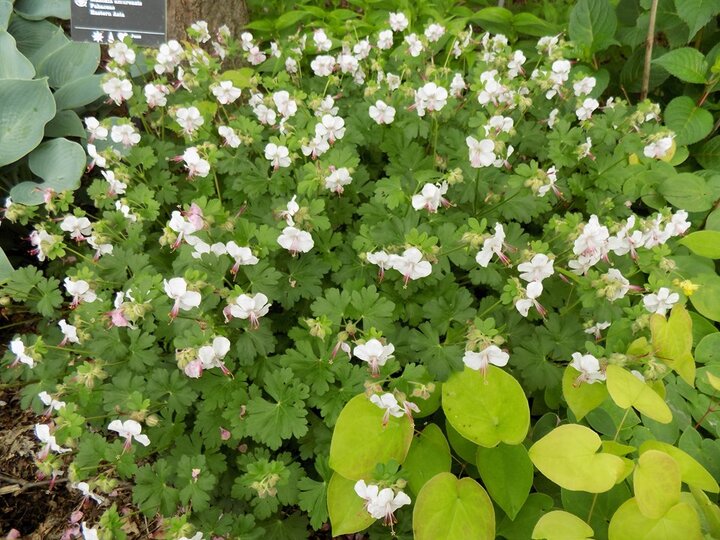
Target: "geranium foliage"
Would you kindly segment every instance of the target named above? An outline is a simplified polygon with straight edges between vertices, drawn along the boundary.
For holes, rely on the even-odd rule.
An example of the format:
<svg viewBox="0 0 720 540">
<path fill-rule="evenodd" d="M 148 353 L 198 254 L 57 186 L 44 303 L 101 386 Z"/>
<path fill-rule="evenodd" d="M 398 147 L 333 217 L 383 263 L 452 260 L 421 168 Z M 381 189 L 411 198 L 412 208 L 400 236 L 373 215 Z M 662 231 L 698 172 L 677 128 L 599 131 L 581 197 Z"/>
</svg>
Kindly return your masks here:
<svg viewBox="0 0 720 540">
<path fill-rule="evenodd" d="M 697 236 L 720 194 L 717 172 L 684 170 L 688 151 L 662 123 L 658 105 L 602 95 L 608 80 L 574 58 L 584 58 L 583 49 L 557 35 L 513 44 L 504 36 L 476 32 L 466 19 L 413 21 L 398 11 L 343 36 L 317 26 L 274 43 L 193 24 L 188 43 L 169 42 L 156 50 L 136 50 L 128 38 L 112 45 L 103 88 L 115 107 L 114 117 L 86 119 L 89 181 L 79 192 L 44 192 L 44 205 L 31 207 L 9 201 L 4 218 L 32 225 L 30 241 L 41 268 L 16 269 L 0 289 L 9 310 L 37 315 L 10 339 L 3 379 L 22 383 L 23 403 L 38 412 L 38 467 L 45 476 L 62 474 L 99 497 L 108 509 L 94 526 L 102 537 L 125 537 L 114 501 L 117 486 L 130 484 L 135 505 L 171 538 L 212 535 L 228 538 L 301 538 L 328 525 L 339 535 L 370 529 L 372 537 L 456 538 L 456 530 L 476 538 L 561 538 L 563 528 L 600 538 L 633 538 L 648 529 L 658 538 L 717 533 L 718 360 L 707 340 L 716 340 L 720 291 L 710 248 Z"/>
</svg>

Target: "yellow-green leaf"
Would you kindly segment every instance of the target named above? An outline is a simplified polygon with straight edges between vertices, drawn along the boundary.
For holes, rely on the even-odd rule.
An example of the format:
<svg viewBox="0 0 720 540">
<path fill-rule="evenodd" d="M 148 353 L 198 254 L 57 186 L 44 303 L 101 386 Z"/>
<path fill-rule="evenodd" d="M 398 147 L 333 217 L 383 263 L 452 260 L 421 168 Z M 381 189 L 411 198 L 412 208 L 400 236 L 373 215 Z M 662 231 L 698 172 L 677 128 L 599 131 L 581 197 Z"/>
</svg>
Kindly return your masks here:
<svg viewBox="0 0 720 540">
<path fill-rule="evenodd" d="M 427 481 L 440 472 L 450 472 L 452 459 L 448 442 L 441 430 L 436 424 L 428 424 L 423 431 L 414 438 L 402 469 L 402 475 L 407 481 L 412 492 L 417 494 Z"/>
<path fill-rule="evenodd" d="M 680 375 L 683 380 L 692 386 L 695 378 L 695 363 L 692 353 L 692 320 L 686 308 L 682 305 L 676 305 L 672 310 L 668 319 L 658 314 L 651 315 L 650 324 L 655 355 Z"/>
<path fill-rule="evenodd" d="M 647 384 L 623 368 L 612 364 L 606 367 L 607 385 L 610 396 L 617 405 L 624 409 L 633 407 L 648 417 L 661 423 L 668 423 L 672 421 L 672 413 L 664 400 Z"/>
<path fill-rule="evenodd" d="M 594 533 L 592 528 L 582 520 L 576 516 L 567 512 L 558 510 L 550 512 L 542 516 L 533 529 L 532 536 L 532 540 L 586 540 L 592 538 Z"/>
<path fill-rule="evenodd" d="M 718 493 L 720 489 L 713 476 L 697 461 L 691 456 L 682 450 L 672 445 L 658 441 L 650 440 L 645 442 L 641 445 L 639 450 L 641 455 L 649 450 L 655 450 L 663 452 L 672 457 L 679 466 L 682 481 L 692 487 L 696 487 L 706 491 Z"/>
<path fill-rule="evenodd" d="M 680 501 L 681 479 L 680 469 L 676 461 L 666 453 L 657 450 L 649 449 L 641 455 L 635 468 L 633 476 L 633 481 L 636 503 L 644 516 L 654 519 L 658 519 L 665 515 L 670 509 Z"/>
<path fill-rule="evenodd" d="M 581 383 L 575 383 L 578 377 L 581 373 L 572 367 L 568 366 L 564 372 L 562 382 L 562 391 L 569 408 L 570 408 L 578 421 L 586 416 L 590 412 L 602 404 L 602 403 L 608 396 L 607 387 L 603 384 L 597 383 L 593 384 Z"/>
<path fill-rule="evenodd" d="M 364 506 L 365 502 L 354 490 L 355 481 L 347 479 L 334 472 L 328 485 L 327 498 L 328 508 L 333 536 L 356 533 L 363 530 L 370 526 L 375 520 L 367 511 Z"/>
<path fill-rule="evenodd" d="M 571 424 L 559 426 L 539 440 L 530 448 L 529 455 L 536 468 L 545 476 L 563 488 L 575 491 L 586 491 L 592 493 L 602 493 L 611 489 L 626 471 L 626 465 L 622 458 L 611 454 L 598 452 L 602 444 L 600 437 L 591 429 L 581 425 Z"/>
<path fill-rule="evenodd" d="M 689 504 L 681 502 L 674 506 L 662 517 L 658 519 L 649 518 L 643 515 L 634 497 L 624 503 L 617 509 L 610 522 L 608 532 L 608 540 L 703 540 L 700 523 L 697 513 Z"/>
</svg>

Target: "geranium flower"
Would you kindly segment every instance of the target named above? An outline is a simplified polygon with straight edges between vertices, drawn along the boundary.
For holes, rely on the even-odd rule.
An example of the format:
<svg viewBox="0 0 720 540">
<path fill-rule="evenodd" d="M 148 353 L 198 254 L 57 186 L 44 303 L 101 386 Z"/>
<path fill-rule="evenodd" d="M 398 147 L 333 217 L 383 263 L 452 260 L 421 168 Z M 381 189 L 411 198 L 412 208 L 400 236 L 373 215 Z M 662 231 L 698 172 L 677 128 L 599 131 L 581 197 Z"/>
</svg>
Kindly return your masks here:
<svg viewBox="0 0 720 540">
<path fill-rule="evenodd" d="M 289 92 L 284 90 L 273 93 L 272 99 L 278 111 L 284 118 L 289 118 L 295 115 L 298 109 L 296 101 L 291 98 Z"/>
<path fill-rule="evenodd" d="M 380 125 L 384 124 L 389 125 L 394 121 L 396 112 L 395 108 L 387 104 L 381 100 L 377 100 L 374 105 L 369 106 L 369 115 L 376 123 Z"/>
<path fill-rule="evenodd" d="M 643 303 L 648 312 L 660 314 L 664 316 L 679 300 L 679 294 L 671 291 L 665 287 L 661 287 L 657 293 L 649 294 L 643 297 Z"/>
<path fill-rule="evenodd" d="M 338 194 L 342 194 L 345 186 L 351 184 L 352 178 L 348 169 L 344 167 L 337 169 L 331 168 L 331 173 L 325 178 L 325 182 L 324 184 L 325 188 Z"/>
<path fill-rule="evenodd" d="M 204 124 L 204 119 L 197 107 L 192 106 L 187 108 L 182 107 L 177 110 L 175 114 L 176 120 L 179 125 L 183 129 L 183 133 L 189 136 L 193 136 L 197 130 Z"/>
<path fill-rule="evenodd" d="M 497 255 L 498 257 L 504 264 L 509 265 L 511 260 L 502 252 L 504 246 L 505 234 L 503 225 L 499 223 L 496 223 L 494 229 L 495 230 L 494 235 L 484 240 L 483 246 L 476 256 L 476 262 L 481 266 L 485 268 L 487 267 L 493 255 Z"/>
<path fill-rule="evenodd" d="M 368 363 L 371 369 L 372 376 L 375 377 L 379 376 L 379 368 L 385 365 L 388 359 L 392 358 L 394 347 L 391 343 L 384 345 L 377 339 L 374 338 L 369 340 L 364 344 L 355 347 L 353 353 L 355 356 Z"/>
<path fill-rule="evenodd" d="M 268 143 L 265 148 L 265 158 L 271 162 L 271 164 L 276 172 L 280 167 L 285 168 L 290 166 L 291 162 L 289 155 L 289 151 L 287 147 L 273 143 Z"/>
<path fill-rule="evenodd" d="M 445 29 L 441 24 L 433 23 L 428 26 L 425 30 L 424 34 L 427 39 L 431 43 L 437 42 L 445 33 Z"/>
<path fill-rule="evenodd" d="M 116 77 L 113 77 L 103 83 L 102 88 L 103 92 L 108 95 L 113 102 L 117 105 L 121 105 L 125 101 L 131 98 L 133 94 L 133 88 L 132 84 L 129 80 Z"/>
<path fill-rule="evenodd" d="M 220 368 L 225 375 L 229 375 L 230 373 L 222 361 L 229 351 L 231 343 L 225 336 L 218 336 L 213 339 L 212 344 L 201 347 L 198 351 L 198 359 L 201 363 L 203 369 L 210 369 L 214 367 Z"/>
<path fill-rule="evenodd" d="M 169 223 L 169 228 L 177 234 L 177 237 L 172 246 L 173 250 L 178 248 L 184 239 L 188 241 L 189 237 L 200 229 L 197 226 L 196 222 L 185 219 L 180 211 L 173 211 L 171 214 L 171 219 Z"/>
<path fill-rule="evenodd" d="M 527 317 L 529 312 L 530 307 L 535 306 L 539 314 L 544 318 L 547 312 L 544 307 L 536 300 L 541 294 L 543 290 L 542 282 L 535 281 L 528 283 L 525 291 L 524 296 L 516 301 L 515 306 L 518 311 L 523 317 Z"/>
<path fill-rule="evenodd" d="M 393 34 L 392 30 L 384 30 L 378 33 L 377 45 L 378 49 L 385 50 L 390 49 L 393 44 Z"/>
<path fill-rule="evenodd" d="M 331 145 L 337 140 L 342 139 L 345 133 L 345 123 L 342 117 L 326 114 L 322 116 L 320 123 L 316 124 L 315 131 L 316 136 L 327 140 Z"/>
<path fill-rule="evenodd" d="M 496 159 L 495 148 L 495 142 L 489 139 L 484 139 L 480 141 L 469 135 L 465 140 L 469 150 L 469 158 L 471 166 L 475 168 L 487 167 L 493 165 Z"/>
<path fill-rule="evenodd" d="M 123 308 L 125 297 L 127 297 L 131 302 L 135 302 L 131 294 L 131 288 L 125 293 L 121 291 L 116 293 L 114 301 L 114 310 L 106 313 L 105 315 L 110 318 L 110 326 L 135 328 L 126 316 Z"/>
<path fill-rule="evenodd" d="M 70 233 L 72 239 L 78 241 L 82 241 L 86 239 L 85 237 L 90 235 L 92 231 L 92 225 L 88 218 L 84 217 L 77 217 L 73 215 L 66 215 L 60 224 L 61 231 L 62 230 Z"/>
<path fill-rule="evenodd" d="M 117 432 L 119 436 L 125 438 L 124 451 L 128 451 L 131 446 L 133 439 L 144 446 L 148 446 L 150 441 L 146 434 L 142 434 L 142 426 L 137 421 L 130 419 L 125 421 L 117 420 L 112 420 L 108 426 L 109 430 Z"/>
<path fill-rule="evenodd" d="M 330 50 L 332 47 L 332 41 L 328 37 L 323 29 L 315 29 L 313 33 L 313 40 L 317 50 L 325 52 Z"/>
<path fill-rule="evenodd" d="M 240 146 L 242 141 L 235 131 L 231 127 L 225 126 L 218 126 L 218 133 L 224 140 L 226 145 L 232 148 L 237 148 Z"/>
<path fill-rule="evenodd" d="M 45 445 L 37 457 L 41 460 L 45 459 L 50 451 L 56 452 L 60 454 L 72 451 L 72 449 L 61 447 L 57 442 L 55 436 L 50 434 L 50 425 L 44 424 L 36 424 L 34 430 L 35 430 L 35 434 L 39 441 Z"/>
<path fill-rule="evenodd" d="M 188 170 L 188 178 L 190 179 L 196 176 L 203 178 L 209 174 L 210 170 L 210 166 L 209 162 L 201 157 L 196 147 L 187 148 L 180 158 L 185 164 L 186 169 Z"/>
<path fill-rule="evenodd" d="M 83 540 L 99 540 L 99 533 L 98 529 L 87 526 L 86 522 L 82 522 L 82 530 Z"/>
<path fill-rule="evenodd" d="M 602 338 L 601 331 L 608 328 L 611 326 L 611 322 L 605 321 L 603 322 L 599 322 L 593 325 L 587 327 L 584 331 L 586 334 L 590 334 L 594 336 L 596 340 L 600 340 Z"/>
<path fill-rule="evenodd" d="M 88 143 L 87 146 L 87 150 L 88 156 L 92 159 L 88 167 L 88 170 L 92 170 L 92 168 L 96 165 L 101 168 L 105 168 L 107 165 L 107 160 L 102 154 L 98 153 L 95 145 Z"/>
<path fill-rule="evenodd" d="M 583 226 L 583 230 L 574 243 L 573 249 L 574 255 L 583 255 L 592 259 L 594 265 L 602 258 L 606 257 L 608 249 L 609 230 L 604 226 L 600 226 L 597 215 L 591 215 L 588 223 Z"/>
<path fill-rule="evenodd" d="M 447 207 L 450 203 L 443 196 L 448 190 L 448 182 L 443 182 L 439 186 L 431 183 L 426 183 L 422 188 L 421 193 L 413 195 L 411 202 L 412 205 L 415 210 L 420 210 L 425 209 L 432 213 L 436 213 L 440 205 Z"/>
<path fill-rule="evenodd" d="M 589 119 L 592 117 L 592 113 L 599 107 L 599 103 L 596 99 L 592 98 L 585 98 L 580 107 L 576 110 L 576 114 L 577 118 L 581 121 Z"/>
<path fill-rule="evenodd" d="M 390 255 L 384 251 L 379 251 L 377 252 L 370 252 L 366 253 L 366 257 L 367 261 L 378 266 L 379 266 L 378 277 L 379 281 L 383 281 L 385 269 L 392 268 L 392 259 Z"/>
<path fill-rule="evenodd" d="M 160 45 L 156 57 L 156 63 L 154 67 L 155 72 L 159 75 L 166 73 L 172 73 L 180 62 L 183 54 L 183 49 L 179 42 L 175 40 L 170 40 L 167 43 Z"/>
<path fill-rule="evenodd" d="M 232 81 L 222 81 L 211 87 L 212 93 L 220 104 L 225 105 L 232 103 L 240 97 L 242 92 L 240 88 L 234 87 Z"/>
<path fill-rule="evenodd" d="M 667 136 L 661 138 L 656 141 L 652 142 L 644 147 L 643 153 L 646 157 L 656 159 L 661 159 L 666 156 L 672 147 L 673 143 L 673 136 Z"/>
<path fill-rule="evenodd" d="M 333 56 L 325 55 L 318 55 L 311 63 L 311 68 L 316 76 L 323 77 L 331 75 L 335 68 L 336 62 L 335 58 Z"/>
<path fill-rule="evenodd" d="M 237 318 L 249 320 L 251 328 L 255 329 L 259 328 L 259 319 L 267 314 L 272 304 L 268 302 L 268 297 L 262 293 L 258 293 L 253 296 L 252 295 L 242 294 L 235 299 L 234 303 L 232 303 L 227 307 L 226 318 L 228 311 L 230 316 Z"/>
<path fill-rule="evenodd" d="M 471 369 L 480 371 L 485 375 L 490 364 L 500 367 L 504 367 L 509 362 L 509 354 L 503 351 L 497 345 L 489 345 L 480 352 L 466 351 L 463 357 L 463 361 L 466 366 Z"/>
<path fill-rule="evenodd" d="M 573 361 L 569 365 L 581 373 L 579 377 L 576 380 L 576 384 L 584 382 L 589 384 L 593 384 L 597 382 L 606 380 L 605 372 L 601 370 L 599 360 L 592 355 L 588 354 L 582 355 L 579 351 L 572 354 Z"/>
<path fill-rule="evenodd" d="M 87 281 L 83 280 L 78 280 L 76 281 L 68 277 L 64 278 L 64 285 L 68 294 L 73 297 L 73 300 L 70 307 L 74 308 L 78 306 L 80 302 L 85 302 L 90 303 L 94 302 L 97 298 L 95 291 L 91 288 Z"/>
<path fill-rule="evenodd" d="M 200 305 L 201 299 L 201 293 L 187 290 L 187 283 L 184 278 L 176 277 L 169 280 L 163 280 L 164 288 L 166 294 L 175 301 L 172 309 L 169 315 L 171 320 L 175 318 L 181 309 L 187 311 Z"/>
<path fill-rule="evenodd" d="M 395 522 L 394 511 L 406 505 L 411 504 L 411 499 L 404 492 L 400 491 L 397 494 L 390 488 L 379 489 L 379 486 L 371 484 L 366 484 L 364 480 L 358 480 L 354 486 L 354 490 L 358 496 L 365 500 L 365 508 L 372 517 L 376 519 L 383 519 L 386 525 L 391 525 Z"/>
<path fill-rule="evenodd" d="M 448 96 L 448 90 L 431 82 L 426 84 L 415 92 L 415 105 L 419 116 L 424 116 L 426 110 L 431 112 L 436 111 L 440 111 L 446 105 Z"/>
<path fill-rule="evenodd" d="M 392 255 L 390 258 L 391 267 L 403 274 L 405 287 L 410 279 L 414 280 L 425 277 L 431 274 L 432 270 L 432 266 L 430 262 L 423 259 L 423 255 L 421 251 L 413 246 L 405 250 L 402 255 Z"/>
<path fill-rule="evenodd" d="M 405 413 L 403 409 L 399 404 L 395 396 L 391 393 L 385 393 L 381 395 L 375 394 L 369 397 L 371 402 L 380 408 L 385 410 L 385 413 L 383 417 L 383 425 L 387 425 L 390 416 L 398 417 L 402 417 Z"/>
<path fill-rule="evenodd" d="M 44 391 L 38 393 L 38 397 L 44 405 L 49 408 L 45 411 L 45 416 L 49 416 L 52 411 L 58 411 L 66 406 L 65 402 L 54 399 L 48 392 Z"/>
<path fill-rule="evenodd" d="M 310 233 L 305 231 L 302 231 L 292 226 L 289 226 L 284 228 L 277 241 L 280 246 L 290 251 L 292 255 L 309 252 L 314 246 L 314 242 Z"/>
<path fill-rule="evenodd" d="M 167 104 L 167 96 L 170 92 L 166 85 L 158 84 L 153 84 L 149 83 L 144 86 L 144 94 L 146 102 L 150 108 L 163 107 Z"/>
<path fill-rule="evenodd" d="M 84 121 L 88 135 L 88 142 L 92 143 L 95 140 L 106 140 L 109 133 L 107 128 L 100 124 L 96 117 L 86 117 Z"/>
<path fill-rule="evenodd" d="M 59 344 L 60 347 L 64 346 L 67 342 L 79 344 L 80 342 L 77 333 L 77 328 L 74 326 L 67 323 L 65 319 L 61 319 L 58 324 L 65 338 Z"/>
<path fill-rule="evenodd" d="M 389 14 L 389 24 L 391 28 L 394 32 L 401 32 L 405 30 L 409 26 L 409 21 L 407 17 L 404 13 L 400 12 L 393 12 Z"/>
<path fill-rule="evenodd" d="M 11 365 L 12 367 L 20 363 L 24 364 L 33 369 L 35 363 L 34 359 L 26 353 L 26 348 L 23 342 L 18 337 L 10 342 L 9 347 L 10 351 L 15 355 L 15 359 Z"/>
<path fill-rule="evenodd" d="M 253 255 L 249 247 L 242 247 L 237 245 L 233 240 L 225 244 L 227 254 L 235 260 L 235 265 L 231 268 L 231 272 L 234 276 L 238 271 L 240 266 L 245 265 L 254 265 L 258 263 L 259 259 Z"/>
<path fill-rule="evenodd" d="M 141 140 L 141 136 L 133 126 L 129 124 L 113 125 L 111 131 L 111 138 L 113 142 L 120 144 L 127 149 L 138 144 Z"/>
<path fill-rule="evenodd" d="M 84 500 L 93 499 L 96 503 L 100 504 L 104 503 L 105 499 L 99 495 L 96 494 L 91 491 L 88 482 L 80 482 L 71 484 L 71 488 L 72 487 L 79 490 L 84 496 Z"/>
<path fill-rule="evenodd" d="M 280 217 L 285 220 L 288 226 L 294 226 L 294 221 L 293 216 L 298 212 L 300 208 L 297 202 L 297 195 L 294 195 L 290 201 L 286 204 L 286 210 L 280 212 Z"/>
<path fill-rule="evenodd" d="M 519 264 L 517 268 L 521 273 L 519 277 L 527 282 L 538 281 L 542 281 L 548 277 L 552 276 L 554 272 L 553 265 L 554 261 L 544 254 L 536 254 L 530 261 Z"/>
<path fill-rule="evenodd" d="M 117 195 L 121 195 L 125 193 L 127 188 L 127 184 L 117 179 L 114 172 L 109 170 L 104 170 L 100 172 L 104 178 L 108 183 L 108 191 L 107 193 L 109 197 L 113 197 Z"/>
</svg>

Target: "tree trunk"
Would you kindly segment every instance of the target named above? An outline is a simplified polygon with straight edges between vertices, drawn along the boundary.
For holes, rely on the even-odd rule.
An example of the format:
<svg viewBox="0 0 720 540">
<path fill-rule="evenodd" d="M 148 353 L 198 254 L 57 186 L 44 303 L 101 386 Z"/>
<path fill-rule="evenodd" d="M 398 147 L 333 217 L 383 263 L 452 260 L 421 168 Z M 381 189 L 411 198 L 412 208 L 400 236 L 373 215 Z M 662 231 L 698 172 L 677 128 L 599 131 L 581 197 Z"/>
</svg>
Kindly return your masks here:
<svg viewBox="0 0 720 540">
<path fill-rule="evenodd" d="M 242 28 L 249 20 L 246 0 L 167 0 L 167 25 L 168 39 L 187 39 L 186 29 L 193 23 L 199 20 L 207 21 L 211 34 L 224 24 L 229 27 L 233 35 L 237 35 Z"/>
</svg>

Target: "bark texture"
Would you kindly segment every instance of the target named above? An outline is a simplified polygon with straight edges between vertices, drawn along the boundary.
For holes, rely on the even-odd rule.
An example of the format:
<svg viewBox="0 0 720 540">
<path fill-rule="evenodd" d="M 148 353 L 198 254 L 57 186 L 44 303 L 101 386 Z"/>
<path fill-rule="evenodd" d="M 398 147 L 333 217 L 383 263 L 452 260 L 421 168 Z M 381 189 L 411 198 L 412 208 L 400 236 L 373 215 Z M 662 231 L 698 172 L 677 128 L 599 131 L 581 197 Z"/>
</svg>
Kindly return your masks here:
<svg viewBox="0 0 720 540">
<path fill-rule="evenodd" d="M 167 0 L 167 23 L 168 39 L 187 39 L 186 29 L 197 20 L 206 20 L 212 34 L 223 24 L 227 25 L 235 36 L 249 20 L 247 6 L 245 0 Z"/>
</svg>

